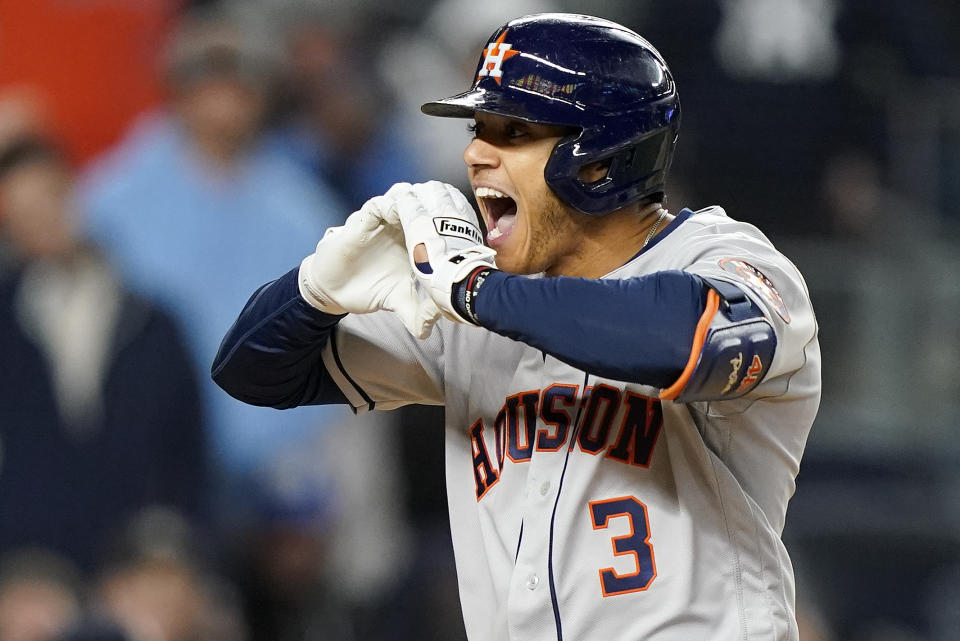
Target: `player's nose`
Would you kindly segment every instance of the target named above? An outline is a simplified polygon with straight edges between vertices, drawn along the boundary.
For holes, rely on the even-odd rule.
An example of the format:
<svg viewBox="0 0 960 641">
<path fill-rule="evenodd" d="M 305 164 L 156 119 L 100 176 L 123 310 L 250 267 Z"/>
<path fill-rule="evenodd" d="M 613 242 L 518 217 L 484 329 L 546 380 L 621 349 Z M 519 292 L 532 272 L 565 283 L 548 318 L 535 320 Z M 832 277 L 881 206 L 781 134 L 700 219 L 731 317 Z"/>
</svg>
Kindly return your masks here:
<svg viewBox="0 0 960 641">
<path fill-rule="evenodd" d="M 495 167 L 499 165 L 499 157 L 496 147 L 478 137 L 473 139 L 464 151 L 463 158 L 466 165 L 469 169 L 484 167 Z"/>
</svg>

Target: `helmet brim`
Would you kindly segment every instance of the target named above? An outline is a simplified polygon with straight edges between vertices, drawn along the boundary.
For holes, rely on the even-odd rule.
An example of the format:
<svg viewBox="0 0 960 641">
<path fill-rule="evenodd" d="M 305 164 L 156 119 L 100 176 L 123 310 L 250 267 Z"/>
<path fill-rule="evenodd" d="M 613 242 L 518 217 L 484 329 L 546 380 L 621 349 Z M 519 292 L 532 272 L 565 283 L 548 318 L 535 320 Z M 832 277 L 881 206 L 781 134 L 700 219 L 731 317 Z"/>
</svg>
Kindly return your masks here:
<svg viewBox="0 0 960 641">
<path fill-rule="evenodd" d="M 444 99 L 425 103 L 420 108 L 424 114 L 432 116 L 450 118 L 472 118 L 478 107 L 484 104 L 484 91 L 477 89 L 470 90 Z"/>
<path fill-rule="evenodd" d="M 478 112 L 490 113 L 535 123 L 578 126 L 583 114 L 569 102 L 542 96 L 540 101 L 523 101 L 511 96 L 517 90 L 510 88 L 505 91 L 498 90 L 492 91 L 485 88 L 480 84 L 469 90 L 441 100 L 426 103 L 421 106 L 421 111 L 427 115 L 452 118 L 471 118 Z"/>
</svg>

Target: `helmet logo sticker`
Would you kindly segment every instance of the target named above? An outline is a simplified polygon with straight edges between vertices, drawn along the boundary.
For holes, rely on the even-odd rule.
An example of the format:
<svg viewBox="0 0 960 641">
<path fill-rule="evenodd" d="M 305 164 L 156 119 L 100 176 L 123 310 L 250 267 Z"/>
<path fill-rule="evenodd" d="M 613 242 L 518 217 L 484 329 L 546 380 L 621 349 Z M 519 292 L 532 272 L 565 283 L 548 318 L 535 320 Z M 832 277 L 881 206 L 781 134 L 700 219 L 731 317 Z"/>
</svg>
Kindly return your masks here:
<svg viewBox="0 0 960 641">
<path fill-rule="evenodd" d="M 498 39 L 494 42 L 489 43 L 487 47 L 483 51 L 484 60 L 478 72 L 477 78 L 475 82 L 479 82 L 483 77 L 488 76 L 492 78 L 500 85 L 503 73 L 501 67 L 502 63 L 520 52 L 512 49 L 512 45 L 508 43 L 503 42 L 509 30 L 504 30 Z"/>
</svg>

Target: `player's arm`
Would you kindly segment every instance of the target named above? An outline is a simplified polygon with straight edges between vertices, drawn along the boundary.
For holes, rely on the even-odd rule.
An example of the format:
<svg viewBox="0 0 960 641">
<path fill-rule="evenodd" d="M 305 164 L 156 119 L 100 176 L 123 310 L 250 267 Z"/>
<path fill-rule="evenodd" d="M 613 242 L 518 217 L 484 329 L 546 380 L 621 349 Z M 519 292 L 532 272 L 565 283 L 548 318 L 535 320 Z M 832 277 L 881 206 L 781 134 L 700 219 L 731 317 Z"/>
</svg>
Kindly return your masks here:
<svg viewBox="0 0 960 641">
<path fill-rule="evenodd" d="M 382 196 L 371 199 L 350 216 L 342 227 L 330 228 L 318 244 L 315 252 L 303 260 L 299 268 L 264 286 L 254 294 L 223 341 L 212 367 L 213 380 L 232 396 L 250 404 L 283 408 L 301 405 L 346 402 L 346 398 L 332 381 L 322 362 L 323 350 L 339 320 L 346 314 L 367 314 L 381 310 L 392 311 L 411 333 L 420 334 L 439 317 L 439 311 L 430 299 L 421 300 L 416 291 L 414 278 L 407 267 L 407 258 L 401 232 L 381 220 L 382 211 L 391 207 L 389 198 Z"/>
<path fill-rule="evenodd" d="M 748 392 L 760 382 L 773 359 L 777 342 L 774 329 L 762 311 L 740 288 L 728 282 L 706 278 L 683 271 L 666 271 L 623 280 L 597 280 L 561 277 L 530 279 L 481 266 L 476 268 L 452 289 L 451 304 L 465 320 L 531 345 L 578 368 L 608 378 L 648 385 L 663 389 L 661 398 L 684 401 L 733 399 Z"/>
<path fill-rule="evenodd" d="M 296 268 L 278 279 L 263 286 L 254 293 L 223 340 L 211 368 L 212 379 L 233 397 L 248 404 L 282 409 L 304 405 L 346 403 L 346 399 L 322 365 L 322 351 L 342 315 L 326 313 L 308 304 L 299 292 L 298 279 L 300 269 Z"/>
</svg>

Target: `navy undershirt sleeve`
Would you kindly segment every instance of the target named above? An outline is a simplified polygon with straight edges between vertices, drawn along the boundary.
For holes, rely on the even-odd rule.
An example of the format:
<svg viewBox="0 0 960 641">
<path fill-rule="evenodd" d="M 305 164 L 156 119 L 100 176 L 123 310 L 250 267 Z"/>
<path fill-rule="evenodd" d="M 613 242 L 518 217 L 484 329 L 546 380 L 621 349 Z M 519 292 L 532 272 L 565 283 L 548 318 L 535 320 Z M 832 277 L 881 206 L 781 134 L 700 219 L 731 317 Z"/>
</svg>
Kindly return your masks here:
<svg viewBox="0 0 960 641">
<path fill-rule="evenodd" d="M 689 359 L 697 324 L 704 309 L 708 288 L 700 277 L 683 271 L 665 271 L 628 279 L 588 279 L 561 277 L 533 279 L 493 270 L 487 277 L 476 297 L 475 312 L 483 327 L 535 347 L 577 368 L 602 377 L 665 388 L 677 380 Z"/>
<path fill-rule="evenodd" d="M 301 296 L 298 289 L 298 267 L 280 278 L 263 286 L 252 296 L 223 340 L 211 368 L 212 379 L 230 395 L 246 403 L 282 409 L 304 405 L 347 403 L 347 399 L 329 376 L 321 360 L 322 350 L 341 316 L 326 314 L 310 306 Z"/>
</svg>

